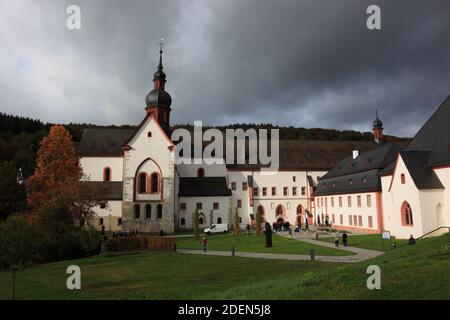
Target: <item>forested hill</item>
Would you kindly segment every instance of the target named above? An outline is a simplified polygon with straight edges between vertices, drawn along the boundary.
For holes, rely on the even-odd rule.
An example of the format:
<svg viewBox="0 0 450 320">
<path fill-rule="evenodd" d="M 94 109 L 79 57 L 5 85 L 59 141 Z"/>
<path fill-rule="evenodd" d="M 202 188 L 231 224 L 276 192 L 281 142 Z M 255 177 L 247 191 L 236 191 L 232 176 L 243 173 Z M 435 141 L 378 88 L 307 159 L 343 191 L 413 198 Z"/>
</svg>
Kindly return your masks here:
<svg viewBox="0 0 450 320">
<path fill-rule="evenodd" d="M 215 126 L 215 128 L 223 131 L 228 128 L 234 129 L 241 128 L 245 130 L 250 128 L 261 129 L 280 129 L 280 139 L 296 140 L 298 139 L 305 140 L 329 140 L 352 141 L 369 141 L 373 139 L 372 132 L 362 132 L 351 130 L 343 130 L 316 128 L 308 128 L 288 126 L 277 126 L 270 124 L 234 124 L 226 126 Z M 5 135 L 16 135 L 24 133 L 31 134 L 42 131 L 47 132 L 52 124 L 47 123 L 45 124 L 38 120 L 0 113 L 0 133 L 4 138 Z M 132 129 L 137 126 L 125 125 L 117 126 L 113 125 L 105 126 L 84 123 L 80 124 L 70 123 L 65 125 L 72 135 L 75 141 L 79 142 L 83 130 L 87 128 L 113 128 Z M 386 135 L 385 138 L 388 141 L 408 141 L 410 138 L 402 138 Z M 172 127 L 172 129 L 182 128 L 193 130 L 193 125 L 180 124 Z M 209 129 L 206 125 L 203 129 Z"/>
</svg>

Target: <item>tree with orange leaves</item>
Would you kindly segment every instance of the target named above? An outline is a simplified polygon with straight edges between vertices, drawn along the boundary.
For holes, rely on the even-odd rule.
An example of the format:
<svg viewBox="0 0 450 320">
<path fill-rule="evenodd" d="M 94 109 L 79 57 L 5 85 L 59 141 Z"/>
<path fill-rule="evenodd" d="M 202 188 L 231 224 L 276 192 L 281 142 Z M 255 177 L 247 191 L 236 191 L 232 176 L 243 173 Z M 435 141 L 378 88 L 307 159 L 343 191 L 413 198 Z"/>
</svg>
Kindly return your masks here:
<svg viewBox="0 0 450 320">
<path fill-rule="evenodd" d="M 66 199 L 69 201 L 74 201 L 79 198 L 80 184 L 80 180 L 83 174 L 71 135 L 62 125 L 53 125 L 49 133 L 40 143 L 40 147 L 37 154 L 37 165 L 33 176 L 28 179 L 26 183 L 27 195 L 27 202 L 31 212 L 31 217 L 33 221 L 39 215 L 46 206 L 53 204 L 57 199 Z"/>
</svg>

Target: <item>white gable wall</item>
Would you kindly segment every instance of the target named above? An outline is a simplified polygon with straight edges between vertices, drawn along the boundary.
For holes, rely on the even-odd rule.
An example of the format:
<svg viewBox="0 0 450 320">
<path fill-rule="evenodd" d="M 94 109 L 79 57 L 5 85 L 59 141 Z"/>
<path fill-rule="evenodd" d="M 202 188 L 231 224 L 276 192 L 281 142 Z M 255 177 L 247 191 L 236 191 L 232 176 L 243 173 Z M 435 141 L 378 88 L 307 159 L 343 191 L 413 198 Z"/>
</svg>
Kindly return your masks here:
<svg viewBox="0 0 450 320">
<path fill-rule="evenodd" d="M 82 178 L 91 181 L 103 181 L 103 174 L 104 168 L 109 167 L 111 170 L 111 181 L 122 181 L 123 175 L 123 157 L 80 157 L 80 164 L 86 177 Z"/>
<path fill-rule="evenodd" d="M 124 227 L 127 229 L 137 229 L 142 231 L 157 232 L 162 229 L 167 232 L 172 232 L 174 229 L 174 203 L 175 199 L 174 184 L 174 173 L 173 152 L 168 149 L 173 145 L 156 122 L 152 117 L 148 117 L 145 122 L 128 144 L 131 148 L 124 152 L 124 165 L 123 172 L 124 190 L 123 207 Z M 135 179 L 138 169 L 143 164 L 143 170 L 150 169 L 149 176 L 156 168 L 161 173 L 162 183 L 162 187 L 159 195 L 143 196 L 137 196 L 136 191 Z M 156 202 L 163 205 L 163 217 L 153 222 L 147 222 L 144 220 L 134 220 L 133 207 L 136 202 L 145 206 L 145 201 L 150 202 Z M 148 132 L 151 132 L 151 137 L 148 137 Z"/>
</svg>

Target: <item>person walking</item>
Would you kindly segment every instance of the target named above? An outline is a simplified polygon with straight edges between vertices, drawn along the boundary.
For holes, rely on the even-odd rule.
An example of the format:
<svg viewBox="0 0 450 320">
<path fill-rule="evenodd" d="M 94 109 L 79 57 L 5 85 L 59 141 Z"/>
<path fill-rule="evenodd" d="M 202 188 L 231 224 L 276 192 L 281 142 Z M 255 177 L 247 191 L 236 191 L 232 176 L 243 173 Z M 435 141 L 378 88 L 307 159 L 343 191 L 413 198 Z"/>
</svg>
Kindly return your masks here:
<svg viewBox="0 0 450 320">
<path fill-rule="evenodd" d="M 343 245 L 346 247 L 348 244 L 348 237 L 347 233 L 344 232 L 342 237 Z"/>
<path fill-rule="evenodd" d="M 335 234 L 335 246 L 338 247 L 339 247 L 339 234 L 337 231 Z"/>
<path fill-rule="evenodd" d="M 202 244 L 203 250 L 206 254 L 207 250 L 207 245 L 208 241 L 204 236 L 202 239 Z"/>
</svg>

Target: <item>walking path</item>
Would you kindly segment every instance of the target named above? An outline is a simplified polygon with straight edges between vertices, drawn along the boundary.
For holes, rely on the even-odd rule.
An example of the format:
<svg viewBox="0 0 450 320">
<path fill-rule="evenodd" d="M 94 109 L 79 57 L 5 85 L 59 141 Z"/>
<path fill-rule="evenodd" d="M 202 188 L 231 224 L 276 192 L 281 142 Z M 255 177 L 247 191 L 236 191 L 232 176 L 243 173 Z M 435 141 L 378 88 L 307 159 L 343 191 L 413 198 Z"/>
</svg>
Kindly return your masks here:
<svg viewBox="0 0 450 320">
<path fill-rule="evenodd" d="M 356 253 L 356 255 L 346 256 L 315 256 L 315 261 L 347 263 L 353 263 L 367 260 L 383 254 L 383 252 L 347 246 L 348 247 L 342 247 L 336 248 L 334 244 L 315 240 L 308 238 L 303 238 L 300 236 L 294 237 L 295 240 L 301 241 L 312 244 L 331 248 L 339 250 L 339 249 Z M 242 252 L 236 251 L 234 256 L 256 258 L 274 259 L 293 260 L 311 260 L 310 255 L 284 254 L 263 253 L 249 252 Z M 220 256 L 230 256 L 232 255 L 231 251 L 210 251 L 204 252 L 201 250 L 177 249 L 178 253 L 193 254 Z"/>
</svg>

